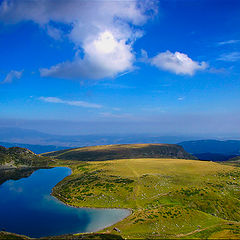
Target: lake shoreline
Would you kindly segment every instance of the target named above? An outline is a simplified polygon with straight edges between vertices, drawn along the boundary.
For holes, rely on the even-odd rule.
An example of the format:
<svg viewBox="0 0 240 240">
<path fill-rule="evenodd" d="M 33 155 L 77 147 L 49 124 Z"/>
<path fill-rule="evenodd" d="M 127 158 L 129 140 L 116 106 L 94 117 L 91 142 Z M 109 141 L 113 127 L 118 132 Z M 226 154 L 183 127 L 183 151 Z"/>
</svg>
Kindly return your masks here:
<svg viewBox="0 0 240 240">
<path fill-rule="evenodd" d="M 73 171 L 70 167 L 64 166 L 48 166 L 50 167 L 34 168 L 22 168 L 16 169 L 20 171 L 19 172 L 24 170 L 29 171 L 31 170 L 31 174 L 27 176 L 22 176 L 17 179 L 11 179 L 11 177 L 10 177 L 5 181 L 2 184 L 6 183 L 9 180 L 17 181 L 23 178 L 27 178 L 31 176 L 35 171 L 40 170 L 58 168 L 64 168 L 70 170 L 70 173 L 58 182 L 51 189 L 51 193 L 50 191 L 49 195 L 62 204 L 73 209 L 92 210 L 96 209 L 96 210 L 100 209 L 105 210 L 115 210 L 113 209 L 119 210 L 123 210 L 127 211 L 125 216 L 119 220 L 115 221 L 112 223 L 108 224 L 103 227 L 100 227 L 93 231 L 77 231 L 73 233 L 72 234 L 70 230 L 69 233 L 62 234 L 60 233 L 56 235 L 55 234 L 51 235 L 46 234 L 45 236 L 35 237 L 33 237 L 28 235 L 15 233 L 14 231 L 11 232 L 3 230 L 1 233 L 5 234 L 12 234 L 15 236 L 20 236 L 27 239 L 35 238 L 38 239 L 50 237 L 55 237 L 69 235 L 67 236 L 75 235 L 84 234 L 82 235 L 89 234 L 98 234 L 99 231 L 103 231 L 105 229 L 114 225 L 119 222 L 128 217 L 133 213 L 132 209 L 116 208 L 108 208 L 88 207 L 84 207 L 71 205 L 66 203 L 59 198 L 55 195 L 53 190 L 56 185 L 64 179 L 69 176 L 73 173 Z M 12 170 L 12 168 L 8 169 L 6 170 Z M 14 170 L 16 170 L 15 167 Z"/>
<path fill-rule="evenodd" d="M 112 209 L 121 210 L 125 210 L 129 211 L 129 214 L 125 217 L 118 221 L 112 224 L 105 226 L 105 227 L 92 232 L 86 232 L 74 233 L 77 234 L 94 233 L 101 231 L 116 224 L 120 222 L 128 217 L 133 214 L 133 209 L 127 208 L 115 208 L 117 207 L 112 208 L 108 207 L 109 208 L 103 207 L 87 207 L 75 206 L 67 203 L 58 198 L 57 195 L 55 195 L 53 190 L 54 188 L 58 183 L 52 188 L 52 190 L 50 194 L 53 197 L 57 200 L 64 204 L 65 205 L 69 207 L 81 209 L 96 209 L 96 210 L 100 209 L 107 210 Z M 73 171 L 70 167 L 62 166 L 55 166 L 58 167 L 63 167 L 67 168 L 72 171 L 71 172 L 70 174 L 60 181 L 60 182 L 64 180 L 67 177 L 71 175 L 72 175 Z"/>
<path fill-rule="evenodd" d="M 42 169 L 50 169 L 53 167 L 20 167 L 0 166 L 0 186 L 7 181 L 12 180 L 16 181 L 20 179 L 29 177 L 36 171 Z"/>
</svg>

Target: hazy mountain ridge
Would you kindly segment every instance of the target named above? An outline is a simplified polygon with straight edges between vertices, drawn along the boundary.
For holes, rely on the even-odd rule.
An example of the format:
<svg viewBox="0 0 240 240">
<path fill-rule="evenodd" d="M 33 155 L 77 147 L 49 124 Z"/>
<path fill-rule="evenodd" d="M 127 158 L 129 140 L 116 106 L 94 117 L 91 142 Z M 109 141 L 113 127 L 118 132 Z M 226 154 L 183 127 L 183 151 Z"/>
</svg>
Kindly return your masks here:
<svg viewBox="0 0 240 240">
<path fill-rule="evenodd" d="M 37 145 L 53 145 L 59 147 L 78 147 L 99 145 L 120 144 L 147 143 L 164 143 L 175 144 L 183 141 L 190 140 L 198 139 L 200 138 L 185 136 L 166 136 L 158 134 L 122 134 L 113 134 L 111 135 L 105 134 L 73 135 L 59 135 L 43 133 L 39 131 L 29 129 L 15 128 L 10 128 L 0 127 L 0 141 L 9 143 Z"/>
<path fill-rule="evenodd" d="M 137 144 L 148 143 L 155 144 L 159 143 L 176 144 L 181 145 L 185 150 L 201 160 L 222 161 L 226 161 L 240 154 L 240 140 L 227 140 L 223 141 L 213 139 L 199 140 L 194 140 L 198 138 L 183 136 L 160 136 L 151 134 L 127 135 L 83 135 L 65 136 L 43 133 L 35 130 L 18 128 L 12 128 L 0 127 L 0 145 L 7 147 L 11 147 L 15 146 L 27 148 L 38 154 L 65 149 L 80 147 L 116 144 Z"/>
<path fill-rule="evenodd" d="M 223 141 L 215 140 L 196 140 L 194 141 L 190 141 L 180 142 L 179 145 L 180 145 L 188 152 L 192 154 L 201 160 L 222 161 L 226 161 L 231 159 L 232 158 L 237 156 L 240 155 L 240 141 L 238 140 L 227 140 Z"/>
<path fill-rule="evenodd" d="M 215 153 L 201 153 L 197 154 L 192 154 L 195 156 L 200 160 L 213 161 L 222 162 L 231 160 L 233 158 L 237 157 L 237 155 L 230 155 Z"/>
<path fill-rule="evenodd" d="M 178 143 L 180 145 L 187 151 L 191 153 L 197 154 L 204 153 L 216 153 L 223 154 L 236 155 L 240 154 L 240 140 L 226 140 L 222 141 L 218 140 L 214 140 L 208 139 L 210 140 L 202 140 L 186 141 Z"/>
</svg>

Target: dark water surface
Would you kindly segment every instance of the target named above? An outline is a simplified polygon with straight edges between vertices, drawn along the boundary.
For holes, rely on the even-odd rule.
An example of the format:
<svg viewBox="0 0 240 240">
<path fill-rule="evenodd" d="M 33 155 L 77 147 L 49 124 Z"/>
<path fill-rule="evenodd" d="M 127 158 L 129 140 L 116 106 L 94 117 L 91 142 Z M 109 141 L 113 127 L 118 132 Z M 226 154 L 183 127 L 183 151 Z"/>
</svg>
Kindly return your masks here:
<svg viewBox="0 0 240 240">
<path fill-rule="evenodd" d="M 90 232 L 95 231 L 117 222 L 129 215 L 129 211 L 124 209 L 102 209 L 76 208 L 67 206 L 50 195 L 52 188 L 60 181 L 71 173 L 70 169 L 63 167 L 56 167 L 58 168 L 46 169 L 41 169 L 34 172 L 30 177 L 21 179 L 16 181 L 10 180 L 0 185 L 0 230 L 4 229 L 7 231 L 26 235 L 32 237 L 38 237 L 71 233 L 86 232 Z"/>
</svg>

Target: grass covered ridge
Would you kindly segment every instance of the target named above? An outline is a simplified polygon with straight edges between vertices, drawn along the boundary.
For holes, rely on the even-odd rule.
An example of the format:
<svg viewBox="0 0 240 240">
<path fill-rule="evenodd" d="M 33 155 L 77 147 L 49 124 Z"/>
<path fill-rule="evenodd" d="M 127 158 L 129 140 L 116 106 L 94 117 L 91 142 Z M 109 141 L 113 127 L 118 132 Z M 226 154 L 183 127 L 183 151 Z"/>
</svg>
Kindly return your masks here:
<svg viewBox="0 0 240 240">
<path fill-rule="evenodd" d="M 124 208 L 131 208 L 134 212 L 128 217 L 114 226 L 120 229 L 120 234 L 113 230 L 113 226 L 106 229 L 102 232 L 113 234 L 119 234 L 125 238 L 240 238 L 240 227 L 239 223 L 240 217 L 240 169 L 236 167 L 224 165 L 212 162 L 178 159 L 128 159 L 105 161 L 90 162 L 60 161 L 58 165 L 66 165 L 72 167 L 73 173 L 55 186 L 52 194 L 67 204 L 74 206 L 81 207 Z"/>
<path fill-rule="evenodd" d="M 53 152 L 42 154 L 44 156 L 50 156 L 54 158 L 67 160 L 90 161 L 100 161 L 120 159 L 139 158 L 165 158 L 192 159 L 196 159 L 195 157 L 185 151 L 181 146 L 173 144 L 119 144 L 117 145 L 107 145 L 86 147 L 70 149 Z"/>
</svg>

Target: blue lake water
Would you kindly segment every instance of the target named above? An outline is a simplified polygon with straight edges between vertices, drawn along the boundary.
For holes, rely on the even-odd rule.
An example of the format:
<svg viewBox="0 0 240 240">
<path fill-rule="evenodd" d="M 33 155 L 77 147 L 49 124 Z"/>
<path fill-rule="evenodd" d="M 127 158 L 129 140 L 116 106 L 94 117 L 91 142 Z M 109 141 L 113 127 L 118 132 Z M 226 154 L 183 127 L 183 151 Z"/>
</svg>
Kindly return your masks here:
<svg viewBox="0 0 240 240">
<path fill-rule="evenodd" d="M 32 237 L 38 237 L 83 232 L 93 232 L 115 223 L 129 215 L 129 211 L 125 209 L 102 209 L 80 208 L 69 207 L 50 195 L 52 188 L 60 181 L 71 173 L 70 169 L 63 167 L 56 167 L 58 168 L 46 169 L 41 169 L 34 172 L 30 177 L 21 179 L 16 181 L 10 180 L 0 185 L 0 230 L 5 229 L 6 231 L 26 235 Z"/>
</svg>

